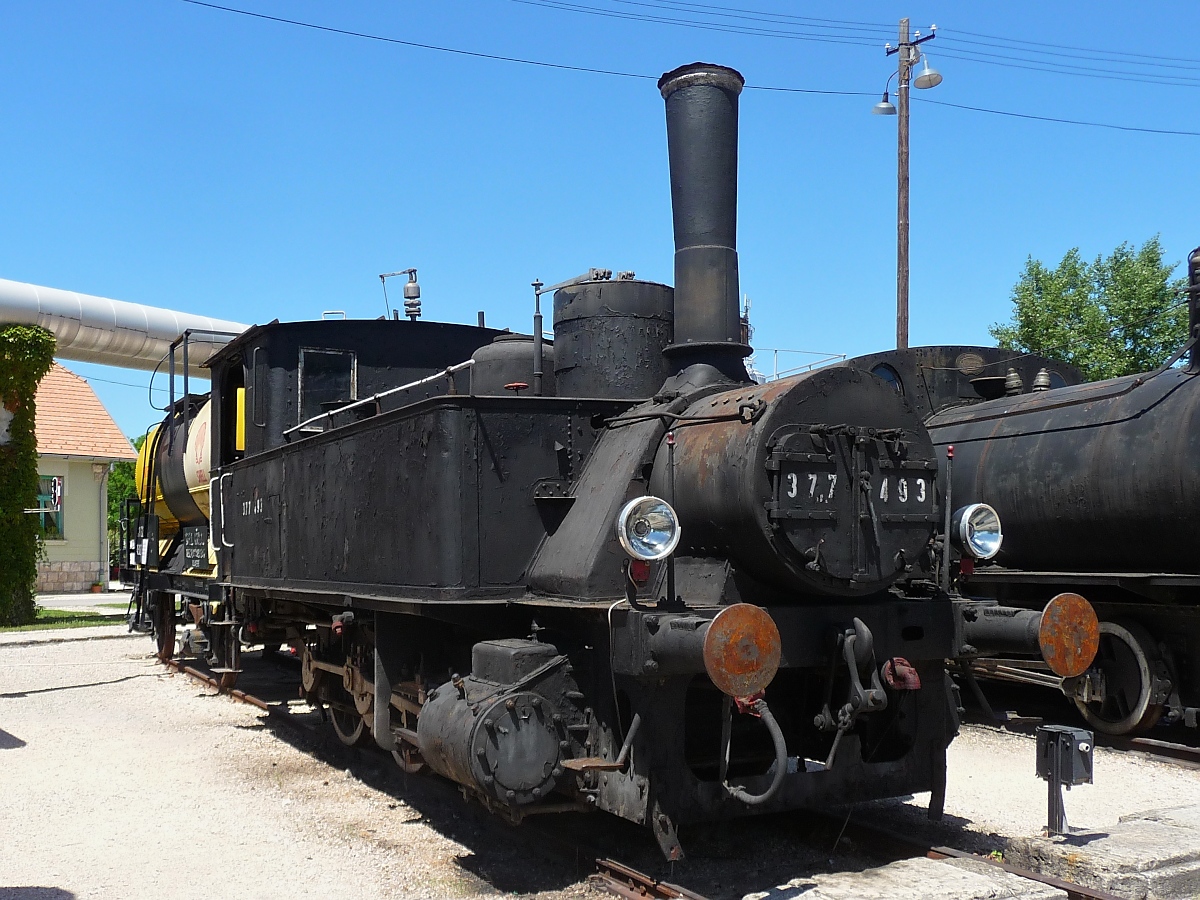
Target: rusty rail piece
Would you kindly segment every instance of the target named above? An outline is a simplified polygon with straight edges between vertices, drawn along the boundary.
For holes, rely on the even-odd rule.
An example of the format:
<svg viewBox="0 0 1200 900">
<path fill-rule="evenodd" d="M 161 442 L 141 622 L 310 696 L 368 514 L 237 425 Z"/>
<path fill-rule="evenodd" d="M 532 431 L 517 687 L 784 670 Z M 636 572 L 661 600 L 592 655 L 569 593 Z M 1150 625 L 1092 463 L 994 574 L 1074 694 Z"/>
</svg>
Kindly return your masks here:
<svg viewBox="0 0 1200 900">
<path fill-rule="evenodd" d="M 1069 900 L 1123 900 L 1119 896 L 1098 888 L 1087 887 L 1046 874 L 1023 869 L 991 858 L 968 852 L 945 847 L 932 847 L 925 854 L 932 859 L 955 858 L 982 861 L 1015 875 L 1045 884 L 1065 892 Z"/>
<path fill-rule="evenodd" d="M 875 826 L 852 822 L 843 823 L 839 818 L 825 813 L 813 812 L 815 816 L 827 819 L 832 825 L 869 848 L 874 848 L 884 854 L 904 858 L 923 856 L 936 860 L 951 858 L 973 860 L 995 866 L 1011 874 L 1047 885 L 1066 892 L 1068 900 L 1123 900 L 1118 896 L 1098 888 L 1089 887 L 1046 874 L 1021 868 L 990 857 L 943 846 L 931 846 L 908 837 Z"/>
<path fill-rule="evenodd" d="M 227 695 L 237 700 L 249 704 L 267 712 L 271 712 L 270 707 L 262 700 L 237 689 L 228 689 L 222 688 L 219 682 L 210 676 L 190 666 L 186 666 L 174 659 L 162 661 L 168 668 L 190 677 L 216 689 L 219 693 Z"/>
<path fill-rule="evenodd" d="M 632 900 L 651 900 L 656 897 L 665 900 L 706 900 L 702 896 L 677 885 L 656 880 L 647 875 L 611 859 L 598 859 L 596 863 L 597 871 L 590 879 L 596 884 L 615 896 Z"/>
<path fill-rule="evenodd" d="M 1111 735 L 1096 731 L 1094 735 L 1095 746 L 1119 751 L 1143 753 L 1159 761 L 1200 770 L 1200 746 L 1163 740 L 1145 736 Z M 1054 713 L 1024 717 L 1006 718 L 1002 712 L 991 718 L 984 712 L 979 714 L 969 714 L 966 720 L 975 726 L 1029 736 L 1033 736 L 1040 723 L 1061 721 L 1061 716 Z M 1045 709 L 1039 705 L 1034 712 L 1045 713 Z M 979 675 L 979 670 L 972 666 L 972 672 Z"/>
<path fill-rule="evenodd" d="M 1159 759 L 1182 764 L 1191 768 L 1200 768 L 1200 747 L 1186 744 L 1168 742 L 1146 737 L 1118 737 L 1106 735 L 1097 735 L 1099 745 L 1127 751 L 1142 752 Z"/>
</svg>

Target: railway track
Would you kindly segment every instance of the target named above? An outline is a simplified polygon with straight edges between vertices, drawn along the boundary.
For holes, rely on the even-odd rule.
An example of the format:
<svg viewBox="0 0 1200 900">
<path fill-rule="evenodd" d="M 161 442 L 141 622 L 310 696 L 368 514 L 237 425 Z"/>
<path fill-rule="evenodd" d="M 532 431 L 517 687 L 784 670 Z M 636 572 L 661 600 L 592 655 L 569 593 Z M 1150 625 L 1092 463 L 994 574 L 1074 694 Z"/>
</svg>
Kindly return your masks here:
<svg viewBox="0 0 1200 900">
<path fill-rule="evenodd" d="M 806 824 L 804 833 L 794 826 L 789 828 L 796 840 L 828 848 L 832 834 L 835 847 L 846 836 L 862 854 L 885 863 L 917 857 L 933 859 L 968 859 L 986 863 L 1012 874 L 1062 890 L 1070 900 L 1123 900 L 1118 896 L 1102 890 L 1078 885 L 1049 875 L 1012 866 L 1000 860 L 946 846 L 935 846 L 883 829 L 824 812 L 810 811 L 804 817 Z M 610 849 L 570 829 L 547 827 L 535 819 L 516 831 L 505 830 L 505 839 L 511 843 L 514 836 L 540 854 L 549 852 L 565 862 L 573 864 L 581 876 L 586 875 L 594 886 L 624 900 L 707 900 L 704 895 L 679 884 L 649 875 L 626 863 L 610 858 Z M 311 739 L 322 734 L 312 717 L 289 715 L 286 703 L 270 702 L 246 691 L 222 687 L 220 681 L 197 667 L 170 660 L 167 667 L 237 701 L 246 703 L 269 713 L 272 719 L 299 731 Z M 1200 767 L 1200 748 L 1143 738 L 1109 740 L 1119 748 L 1142 752 Z M 268 672 L 263 686 L 273 694 L 285 694 L 293 679 Z M 452 786 L 433 779 L 447 803 L 459 793 Z M 1033 733 L 1037 723 L 1011 723 Z M 480 819 L 504 828 L 494 817 L 484 814 Z M 280 656 L 276 661 L 285 667 L 294 660 Z M 357 752 L 371 755 L 370 749 Z"/>
<path fill-rule="evenodd" d="M 931 859 L 967 859 L 989 864 L 1011 874 L 1064 891 L 1069 900 L 1126 900 L 1105 890 L 1084 886 L 1042 873 L 1013 866 L 995 858 L 944 846 L 929 845 L 881 828 L 855 822 L 849 819 L 842 820 L 827 814 L 813 813 L 824 818 L 830 825 L 839 829 L 839 833 L 849 837 L 869 852 L 884 858 L 901 859 L 922 856 Z"/>
<path fill-rule="evenodd" d="M 1090 728 L 1077 713 L 1073 705 L 1062 696 L 1049 696 L 1034 683 L 994 682 L 986 683 L 987 706 L 983 706 L 973 697 L 975 705 L 968 707 L 965 720 L 973 725 L 1033 736 L 1040 725 L 1054 723 Z M 1144 736 L 1122 736 L 1093 732 L 1096 746 L 1124 752 L 1144 754 L 1151 759 L 1200 770 L 1200 730 L 1187 728 L 1180 725 L 1159 726 Z"/>
<path fill-rule="evenodd" d="M 610 859 L 598 859 L 596 863 L 596 872 L 591 878 L 592 882 L 615 896 L 632 900 L 648 900 L 648 898 L 662 898 L 662 900 L 707 900 L 703 896 L 680 886 L 667 882 L 657 880 L 628 866 Z"/>
</svg>

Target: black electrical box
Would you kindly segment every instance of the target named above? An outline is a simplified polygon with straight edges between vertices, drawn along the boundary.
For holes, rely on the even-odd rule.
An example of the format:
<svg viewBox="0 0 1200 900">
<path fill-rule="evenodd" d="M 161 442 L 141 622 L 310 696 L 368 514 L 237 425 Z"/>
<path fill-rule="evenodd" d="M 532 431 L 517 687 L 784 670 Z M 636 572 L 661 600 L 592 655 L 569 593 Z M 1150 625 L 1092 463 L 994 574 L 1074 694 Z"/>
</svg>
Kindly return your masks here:
<svg viewBox="0 0 1200 900">
<path fill-rule="evenodd" d="M 1085 729 L 1055 725 L 1047 725 L 1037 728 L 1037 776 L 1047 780 L 1055 780 L 1060 784 L 1068 785 L 1089 784 L 1093 782 L 1093 734 Z"/>
<path fill-rule="evenodd" d="M 130 551 L 131 555 L 130 566 L 141 565 L 155 568 L 159 567 L 159 517 L 151 513 L 140 517 L 137 522 L 136 537 L 131 543 Z"/>
</svg>

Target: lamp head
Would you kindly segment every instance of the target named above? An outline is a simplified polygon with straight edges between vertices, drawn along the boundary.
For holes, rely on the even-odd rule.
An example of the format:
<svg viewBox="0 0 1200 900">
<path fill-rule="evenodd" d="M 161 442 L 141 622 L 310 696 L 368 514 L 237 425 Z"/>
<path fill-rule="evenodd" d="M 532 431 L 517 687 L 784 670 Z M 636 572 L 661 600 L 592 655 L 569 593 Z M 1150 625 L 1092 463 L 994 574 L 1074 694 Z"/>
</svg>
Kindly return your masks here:
<svg viewBox="0 0 1200 900">
<path fill-rule="evenodd" d="M 935 69 L 930 67 L 927 58 L 925 58 L 923 71 L 913 81 L 914 86 L 919 89 L 927 89 L 935 87 L 941 83 L 943 79 L 942 75 Z"/>
<path fill-rule="evenodd" d="M 872 114 L 881 115 L 896 115 L 897 111 L 895 106 L 889 101 L 889 93 L 885 89 L 881 102 L 877 103 L 872 109 Z"/>
</svg>

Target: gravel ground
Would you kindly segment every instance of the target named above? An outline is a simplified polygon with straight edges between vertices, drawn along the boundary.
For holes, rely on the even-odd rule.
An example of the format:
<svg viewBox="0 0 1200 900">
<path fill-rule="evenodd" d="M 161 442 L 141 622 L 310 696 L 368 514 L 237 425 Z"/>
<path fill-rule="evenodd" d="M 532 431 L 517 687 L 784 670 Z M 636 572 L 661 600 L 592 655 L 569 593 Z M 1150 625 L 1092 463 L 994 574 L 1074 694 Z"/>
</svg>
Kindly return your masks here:
<svg viewBox="0 0 1200 900">
<path fill-rule="evenodd" d="M 833 839 L 802 843 L 805 813 L 763 817 L 684 831 L 689 861 L 674 871 L 662 864 L 648 833 L 608 816 L 542 817 L 516 830 L 463 801 L 436 778 L 406 777 L 379 753 L 347 750 L 313 735 L 314 715 L 294 706 L 299 727 L 212 693 L 184 676 L 167 674 L 150 656 L 151 642 L 144 638 L 0 646 L 0 900 L 69 900 L 73 898 L 250 898 L 351 896 L 358 898 L 469 898 L 505 894 L 553 900 L 602 896 L 587 884 L 588 858 L 569 863 L 545 844 L 574 836 L 656 876 L 681 882 L 716 900 L 732 898 L 821 872 L 859 870 L 876 864 L 845 842 L 833 853 Z M 928 795 L 858 806 L 848 812 L 857 819 L 967 850 L 1004 849 L 1007 839 L 1036 836 L 1045 822 L 1045 785 L 1034 776 L 1034 739 L 969 725 L 951 747 L 946 819 L 935 827 L 924 819 Z M 1105 828 L 1125 814 L 1200 801 L 1200 772 L 1103 749 L 1096 750 L 1096 785 L 1077 787 L 1066 795 L 1067 814 L 1075 827 Z M 282 681 L 296 674 L 283 667 Z"/>
<path fill-rule="evenodd" d="M 913 829 L 957 848 L 976 850 L 1004 849 L 1006 839 L 1038 837 L 1046 823 L 1047 785 L 1035 775 L 1035 738 L 988 727 L 966 725 L 948 750 L 948 784 L 944 824 L 934 827 L 925 817 L 929 794 L 921 794 L 907 800 L 863 804 L 854 814 L 857 818 L 912 833 Z M 1156 809 L 1200 803 L 1200 771 L 1098 746 L 1094 753 L 1094 784 L 1076 786 L 1063 793 L 1069 827 L 1099 832 L 1116 824 L 1122 816 Z"/>
<path fill-rule="evenodd" d="M 266 727 L 258 709 L 210 694 L 185 676 L 168 675 L 148 654 L 149 641 L 87 641 L 11 647 L 0 649 L 0 897 L 4 900 L 67 900 L 71 898 L 255 898 L 348 896 L 358 898 L 479 897 L 513 889 L 547 899 L 585 896 L 589 889 L 560 874 L 558 890 L 528 891 L 533 875 L 498 873 L 499 889 L 475 871 L 478 861 L 464 845 L 447 836 L 452 827 L 433 828 L 414 807 L 285 741 Z"/>
</svg>

